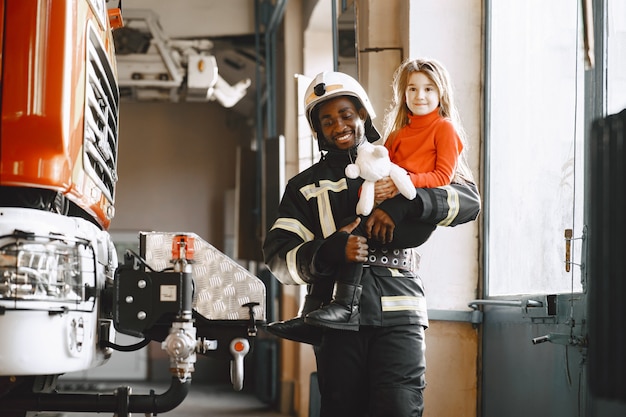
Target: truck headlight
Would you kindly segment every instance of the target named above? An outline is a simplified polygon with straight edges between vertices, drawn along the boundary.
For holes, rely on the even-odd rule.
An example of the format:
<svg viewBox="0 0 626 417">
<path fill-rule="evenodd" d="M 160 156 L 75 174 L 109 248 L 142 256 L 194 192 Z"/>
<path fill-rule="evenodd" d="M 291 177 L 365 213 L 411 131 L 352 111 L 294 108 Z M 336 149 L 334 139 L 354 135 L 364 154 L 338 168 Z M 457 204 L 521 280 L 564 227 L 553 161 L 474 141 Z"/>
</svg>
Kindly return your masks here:
<svg viewBox="0 0 626 417">
<path fill-rule="evenodd" d="M 5 242 L 0 247 L 0 300 L 26 300 L 79 302 L 84 299 L 85 293 L 83 269 L 91 270 L 93 276 L 93 253 L 85 243 L 61 240 L 49 237 L 23 240 L 16 236 L 11 236 L 0 240 Z"/>
</svg>

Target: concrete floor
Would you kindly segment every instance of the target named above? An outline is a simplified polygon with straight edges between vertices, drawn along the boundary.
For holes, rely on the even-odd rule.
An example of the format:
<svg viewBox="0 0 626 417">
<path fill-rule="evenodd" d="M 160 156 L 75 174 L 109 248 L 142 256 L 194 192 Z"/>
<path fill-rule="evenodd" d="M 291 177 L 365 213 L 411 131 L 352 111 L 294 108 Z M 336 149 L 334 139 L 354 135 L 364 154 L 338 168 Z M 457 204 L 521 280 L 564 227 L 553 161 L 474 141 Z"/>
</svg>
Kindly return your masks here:
<svg viewBox="0 0 626 417">
<path fill-rule="evenodd" d="M 181 405 L 171 411 L 158 415 L 165 417 L 285 417 L 287 416 L 279 413 L 261 401 L 253 393 L 233 391 L 232 386 L 201 385 L 192 383 L 189 393 Z M 131 385 L 133 394 L 148 394 L 152 388 L 158 394 L 165 392 L 169 385 L 157 384 L 132 383 L 123 385 Z M 27 417 L 107 417 L 109 413 L 32 413 Z M 107 394 L 118 388 L 120 384 L 99 388 L 98 390 Z M 132 417 L 136 417 L 142 414 L 133 413 Z"/>
</svg>

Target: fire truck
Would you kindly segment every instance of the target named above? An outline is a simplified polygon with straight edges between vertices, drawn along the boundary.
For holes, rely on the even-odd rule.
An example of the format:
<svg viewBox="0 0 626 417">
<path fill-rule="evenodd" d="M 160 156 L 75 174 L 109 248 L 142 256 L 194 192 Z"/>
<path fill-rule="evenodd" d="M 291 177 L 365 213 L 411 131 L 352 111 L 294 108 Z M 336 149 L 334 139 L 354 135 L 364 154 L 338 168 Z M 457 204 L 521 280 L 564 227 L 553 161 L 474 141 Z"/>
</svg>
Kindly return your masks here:
<svg viewBox="0 0 626 417">
<path fill-rule="evenodd" d="M 231 362 L 230 377 L 235 390 L 243 389 L 243 358 L 252 349 L 257 327 L 265 322 L 265 288 L 261 280 L 195 234 L 187 232 L 139 232 L 137 250 L 128 250 L 120 260 L 109 229 L 115 214 L 115 189 L 117 180 L 119 93 L 113 31 L 123 25 L 123 12 L 101 0 L 1 0 L 0 9 L 1 124 L 0 129 L 0 407 L 3 416 L 22 417 L 32 412 L 94 412 L 126 416 L 132 413 L 159 414 L 177 407 L 187 395 L 197 355 L 215 355 Z M 105 366 L 110 357 L 143 348 L 155 340 L 170 357 L 171 386 L 166 392 L 135 395 L 129 387 L 121 387 L 111 393 L 95 392 L 69 392 L 58 389 L 58 380 L 63 374 Z M 117 344 L 119 334 L 131 335 L 142 340 L 134 345 Z"/>
</svg>

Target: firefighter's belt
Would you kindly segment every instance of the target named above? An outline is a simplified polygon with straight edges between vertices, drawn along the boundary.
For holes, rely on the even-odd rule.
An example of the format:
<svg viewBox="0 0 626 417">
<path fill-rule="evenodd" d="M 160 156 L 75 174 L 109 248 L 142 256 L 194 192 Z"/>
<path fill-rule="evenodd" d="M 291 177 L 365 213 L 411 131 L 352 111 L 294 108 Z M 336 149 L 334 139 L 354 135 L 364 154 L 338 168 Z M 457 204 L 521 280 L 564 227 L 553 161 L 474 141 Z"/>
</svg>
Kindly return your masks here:
<svg viewBox="0 0 626 417">
<path fill-rule="evenodd" d="M 417 270 L 417 259 L 411 249 L 401 249 L 375 248 L 369 247 L 368 260 L 363 264 L 373 266 L 380 266 L 402 270 L 413 271 Z"/>
</svg>

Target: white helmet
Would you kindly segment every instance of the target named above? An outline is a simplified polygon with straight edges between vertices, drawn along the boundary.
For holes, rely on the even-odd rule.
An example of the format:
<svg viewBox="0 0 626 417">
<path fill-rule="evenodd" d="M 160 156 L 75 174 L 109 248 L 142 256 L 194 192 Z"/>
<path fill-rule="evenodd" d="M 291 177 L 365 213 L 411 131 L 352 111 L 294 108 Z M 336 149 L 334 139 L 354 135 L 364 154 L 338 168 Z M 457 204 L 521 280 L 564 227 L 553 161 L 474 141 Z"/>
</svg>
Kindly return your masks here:
<svg viewBox="0 0 626 417">
<path fill-rule="evenodd" d="M 319 141 L 318 133 L 315 128 L 312 117 L 314 108 L 319 104 L 331 98 L 341 96 L 349 96 L 357 98 L 366 110 L 368 115 L 365 125 L 365 135 L 370 143 L 379 139 L 380 135 L 371 122 L 377 116 L 367 94 L 359 82 L 347 74 L 339 72 L 322 72 L 317 75 L 309 85 L 306 91 L 304 102 L 306 116 L 312 131 L 315 136 Z"/>
</svg>

